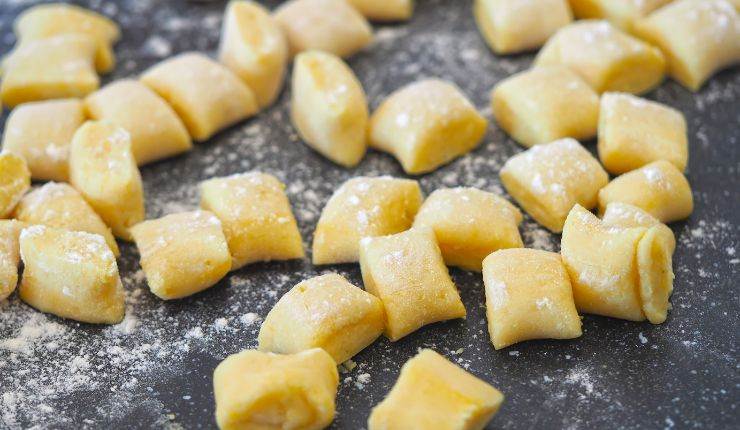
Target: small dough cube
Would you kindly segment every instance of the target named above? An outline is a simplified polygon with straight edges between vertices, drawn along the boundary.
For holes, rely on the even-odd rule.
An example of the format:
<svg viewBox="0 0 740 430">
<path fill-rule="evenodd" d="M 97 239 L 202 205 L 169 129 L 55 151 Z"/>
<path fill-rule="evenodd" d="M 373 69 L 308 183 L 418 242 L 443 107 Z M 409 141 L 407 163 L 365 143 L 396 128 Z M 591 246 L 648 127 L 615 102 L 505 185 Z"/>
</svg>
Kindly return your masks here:
<svg viewBox="0 0 740 430">
<path fill-rule="evenodd" d="M 371 43 L 373 37 L 371 26 L 361 14 L 345 0 L 289 0 L 281 5 L 274 13 L 275 18 L 281 26 L 287 39 L 293 55 L 306 50 L 320 50 L 342 57 L 350 57 Z"/>
<path fill-rule="evenodd" d="M 69 177 L 68 164 L 69 146 L 75 131 L 85 122 L 85 115 L 82 102 L 78 99 L 64 99 L 29 103 L 21 105 L 12 111 L 8 117 L 3 136 L 3 150 L 19 154 L 25 159 L 33 179 L 42 180 L 67 181 Z"/>
<path fill-rule="evenodd" d="M 651 227 L 655 225 L 662 224 L 659 220 L 647 212 L 640 208 L 626 203 L 614 202 L 607 205 L 602 218 L 604 224 L 623 228 L 640 227 Z"/>
<path fill-rule="evenodd" d="M 498 83 L 494 88 L 492 94 L 492 113 L 500 127 L 505 131 L 517 142 L 526 147 L 549 142 L 566 137 L 572 137 L 579 140 L 587 140 L 596 136 L 599 112 L 599 97 L 579 75 L 564 67 L 554 66 L 552 67 L 540 67 L 516 74 Z"/>
<path fill-rule="evenodd" d="M 48 182 L 25 195 L 16 207 L 14 213 L 14 218 L 32 225 L 38 224 L 61 229 L 86 232 L 98 235 L 104 238 L 108 246 L 116 257 L 120 254 L 115 239 L 110 230 L 96 212 L 76 189 L 65 183 Z"/>
<path fill-rule="evenodd" d="M 0 301 L 6 299 L 16 288 L 18 282 L 19 264 L 20 260 L 19 245 L 19 238 L 21 231 L 25 226 L 24 223 L 14 220 L 0 220 Z"/>
<path fill-rule="evenodd" d="M 424 349 L 402 367 L 399 378 L 385 399 L 372 409 L 368 422 L 368 430 L 386 430 L 395 429 L 418 430 L 430 429 L 461 430 L 474 430 L 483 429 L 497 412 L 504 399 L 503 394 L 486 382 L 472 375 L 432 350 Z"/>
<path fill-rule="evenodd" d="M 263 430 L 294 429 L 318 430 L 329 426 L 335 416 L 335 402 L 339 379 L 336 364 L 330 355 L 317 348 L 291 355 L 282 355 L 251 350 L 247 350 L 229 356 L 216 367 L 213 377 L 217 425 L 222 430 L 258 429 Z"/>
<path fill-rule="evenodd" d="M 532 50 L 540 47 L 558 30 L 572 22 L 573 18 L 567 0 L 540 0 L 534 2 L 530 0 L 475 0 L 474 6 L 474 14 L 479 30 L 490 48 L 498 54 L 509 54 Z"/>
<path fill-rule="evenodd" d="M 349 3 L 368 19 L 372 21 L 385 22 L 405 21 L 411 18 L 414 8 L 414 0 L 349 0 Z"/>
<path fill-rule="evenodd" d="M 660 48 L 667 57 L 669 75 L 690 90 L 697 91 L 714 74 L 723 69 L 740 63 L 740 14 L 727 0 L 676 0 L 639 21 L 635 25 L 635 31 L 639 36 Z"/>
<path fill-rule="evenodd" d="M 12 212 L 15 207 L 30 187 L 31 183 L 31 174 L 25 161 L 22 157 L 10 152 L 2 152 L 0 155 L 0 218 L 7 218 Z"/>
<path fill-rule="evenodd" d="M 118 125 L 104 121 L 88 121 L 75 132 L 70 149 L 70 182 L 81 194 L 112 230 L 115 236 L 125 240 L 131 240 L 129 228 L 144 220 L 145 214 L 143 188 L 140 173 L 131 151 L 131 141 L 129 133 Z"/>
<path fill-rule="evenodd" d="M 139 81 L 123 79 L 111 83 L 86 97 L 84 104 L 86 112 L 92 119 L 110 121 L 119 125 L 130 133 L 133 154 L 138 164 L 142 165 L 189 151 L 193 146 L 186 127 L 169 104 L 148 87 Z"/>
<path fill-rule="evenodd" d="M 607 93 L 602 96 L 598 132 L 598 148 L 599 158 L 608 172 L 615 174 L 622 174 L 658 160 L 665 160 L 670 162 L 683 172 L 688 162 L 688 143 L 686 122 L 682 113 L 668 106 L 622 93 Z"/>
<path fill-rule="evenodd" d="M 115 57 L 111 45 L 120 38 L 120 30 L 115 22 L 106 17 L 91 10 L 64 3 L 55 3 L 35 6 L 27 9 L 15 20 L 15 31 L 21 44 L 31 40 L 43 39 L 62 34 L 81 34 L 89 36 L 95 41 L 96 47 L 95 65 L 99 73 L 105 73 L 111 71 L 115 65 Z"/>
<path fill-rule="evenodd" d="M 629 32 L 633 32 L 633 26 L 637 20 L 646 16 L 655 10 L 669 3 L 674 0 L 569 0 L 571 8 L 575 16 L 580 19 L 596 18 L 608 20 L 614 25 L 625 31 Z"/>
<path fill-rule="evenodd" d="M 232 258 L 232 271 L 247 264 L 260 261 L 284 260 L 304 258 L 302 239 L 288 199 L 284 191 L 285 186 L 274 176 L 257 172 L 250 172 L 226 177 L 209 179 L 201 184 L 201 207 L 213 213 L 220 219 Z"/>
<path fill-rule="evenodd" d="M 535 59 L 535 66 L 549 66 L 560 65 L 568 67 L 580 75 L 597 92 L 616 91 L 639 94 L 647 92 L 661 83 L 664 78 L 666 66 L 665 58 L 659 49 L 625 33 L 603 20 L 587 20 L 576 22 L 560 30 L 550 38 Z"/>
<path fill-rule="evenodd" d="M 102 236 L 85 232 L 64 230 L 40 225 L 24 228 L 20 236 L 20 252 L 24 266 L 24 272 L 18 294 L 22 300 L 36 309 L 62 317 L 88 323 L 116 324 L 123 319 L 125 310 L 124 301 L 124 291 L 115 258 Z"/>
<path fill-rule="evenodd" d="M 0 87 L 0 94 L 4 105 L 13 107 L 26 102 L 58 98 L 81 97 L 96 90 L 99 85 L 99 79 L 94 66 L 95 42 L 88 36 L 77 34 L 65 34 L 45 39 L 35 40 L 24 44 L 10 54 L 3 62 L 3 78 Z"/>
<path fill-rule="evenodd" d="M 141 77 L 141 81 L 155 91 L 171 105 L 183 121 L 193 139 L 197 141 L 205 141 L 217 132 L 253 115 L 259 109 L 253 91 L 227 68 L 202 54 L 190 52 L 170 58 L 151 67 Z"/>
<path fill-rule="evenodd" d="M 307 51 L 298 55 L 295 59 L 292 81 L 291 119 L 300 136 L 307 144 L 332 161 L 346 167 L 353 167 L 360 162 L 366 151 L 367 143 L 368 111 L 366 97 L 361 84 L 352 71 L 341 59 L 331 54 L 319 51 Z"/>
<path fill-rule="evenodd" d="M 415 218 L 413 227 L 428 227 L 433 230 L 446 264 L 480 272 L 483 259 L 491 253 L 499 249 L 523 247 L 518 227 L 522 220 L 521 212 L 505 199 L 494 194 L 473 188 L 437 189 L 425 200 Z"/>
<path fill-rule="evenodd" d="M 253 91 L 260 107 L 270 106 L 279 94 L 284 80 L 289 51 L 288 45 L 281 27 L 265 8 L 255 1 L 235 1 L 228 4 L 224 18 L 219 51 L 219 61 L 230 69 L 244 81 Z"/>
<path fill-rule="evenodd" d="M 316 227 L 313 244 L 313 264 L 317 265 L 347 263 L 359 262 L 359 242 L 363 237 L 382 236 L 401 232 L 410 228 L 422 202 L 423 198 L 418 182 L 413 180 L 388 177 L 357 177 L 349 180 L 340 186 L 328 201 L 322 212 Z"/>
<path fill-rule="evenodd" d="M 663 222 L 668 223 L 686 218 L 693 212 L 693 197 L 689 183 L 682 173 L 673 164 L 660 159 L 641 168 L 622 175 L 614 179 L 607 185 L 600 190 L 598 196 L 600 213 L 604 213 L 608 203 L 617 202 L 627 203 L 639 207 Z"/>
<path fill-rule="evenodd" d="M 405 336 L 430 323 L 465 317 L 466 311 L 455 285 L 450 277 L 432 230 L 428 228 L 414 228 L 402 233 L 386 236 L 363 239 L 360 243 L 360 263 L 363 280 L 366 290 L 379 298 L 383 303 L 386 314 L 386 323 L 385 334 L 392 341 L 396 341 Z"/>
<path fill-rule="evenodd" d="M 351 358 L 378 338 L 382 333 L 385 325 L 383 304 L 377 297 L 353 285 L 339 274 L 327 274 L 303 281 L 295 286 L 281 298 L 269 312 L 260 329 L 258 340 L 260 350 L 281 353 L 294 353 L 313 348 L 321 348 L 330 354 L 338 364 Z"/>
<path fill-rule="evenodd" d="M 566 218 L 572 207 L 577 203 L 590 209 L 596 206 L 598 193 L 608 182 L 608 175 L 597 161 L 586 149 L 573 139 L 566 138 L 547 144 L 535 146 L 509 159 L 499 173 L 502 181 L 506 189 L 514 198 L 536 221 L 555 233 L 561 232 Z"/>
<path fill-rule="evenodd" d="M 472 104 L 454 84 L 436 79 L 428 79 L 413 83 L 397 90 L 386 98 L 373 114 L 370 121 L 370 144 L 373 148 L 390 153 L 398 159 L 407 174 L 422 174 L 433 170 L 474 149 L 481 141 L 488 124 Z"/>
<path fill-rule="evenodd" d="M 145 221 L 129 229 L 139 250 L 141 265 L 152 293 L 165 300 L 181 298 L 191 295 L 211 287 L 227 274 L 231 267 L 231 257 L 219 219 L 212 213 L 201 210 L 168 215 L 158 219 Z"/>
</svg>

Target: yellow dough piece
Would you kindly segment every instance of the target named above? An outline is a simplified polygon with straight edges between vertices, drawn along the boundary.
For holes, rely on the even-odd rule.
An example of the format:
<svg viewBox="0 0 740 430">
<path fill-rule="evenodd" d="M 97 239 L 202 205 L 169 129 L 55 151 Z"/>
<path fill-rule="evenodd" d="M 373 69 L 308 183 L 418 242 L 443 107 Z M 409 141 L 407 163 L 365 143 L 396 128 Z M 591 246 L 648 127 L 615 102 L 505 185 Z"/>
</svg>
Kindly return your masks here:
<svg viewBox="0 0 740 430">
<path fill-rule="evenodd" d="M 350 263 L 359 261 L 359 242 L 363 237 L 382 236 L 401 232 L 410 228 L 422 202 L 423 198 L 418 182 L 413 180 L 385 177 L 358 177 L 348 180 L 336 190 L 323 209 L 315 230 L 313 244 L 313 264 L 320 265 L 327 264 Z"/>
<path fill-rule="evenodd" d="M 340 58 L 328 53 L 317 51 L 307 51 L 296 55 L 292 78 L 291 119 L 300 136 L 307 144 L 332 161 L 346 167 L 356 166 L 365 154 L 367 145 L 368 110 L 366 97 L 361 84 L 352 71 Z"/>
<path fill-rule="evenodd" d="M 65 183 L 48 182 L 25 195 L 17 205 L 14 212 L 14 218 L 29 224 L 38 224 L 61 229 L 86 232 L 103 237 L 115 256 L 119 256 L 119 249 L 112 233 L 100 217 L 76 189 Z"/>
<path fill-rule="evenodd" d="M 603 213 L 609 203 L 616 202 L 627 203 L 639 207 L 654 216 L 662 222 L 667 223 L 687 218 L 693 211 L 693 197 L 689 183 L 682 173 L 672 164 L 664 160 L 660 160 L 649 164 L 641 168 L 622 175 L 614 179 L 606 186 L 600 190 L 598 195 L 600 212 Z"/>
<path fill-rule="evenodd" d="M 599 158 L 608 172 L 615 174 L 622 174 L 658 160 L 669 161 L 682 171 L 686 168 L 688 160 L 688 143 L 686 122 L 682 113 L 668 106 L 623 93 L 606 93 L 602 96 L 598 132 L 598 148 Z"/>
<path fill-rule="evenodd" d="M 414 430 L 436 429 L 441 430 L 482 430 L 497 412 L 504 399 L 503 394 L 486 382 L 467 372 L 432 350 L 424 349 L 404 364 L 397 382 L 384 400 L 374 407 L 368 421 L 368 430 L 393 430 L 397 429 Z"/>
<path fill-rule="evenodd" d="M 472 104 L 454 84 L 437 79 L 426 79 L 406 86 L 394 92 L 386 98 L 372 115 L 370 122 L 370 144 L 373 148 L 390 153 L 398 159 L 407 174 L 422 174 L 433 170 L 474 149 L 480 142 L 486 130 L 487 122 L 476 110 Z"/>
<path fill-rule="evenodd" d="M 91 37 L 95 42 L 96 47 L 95 64 L 98 72 L 103 73 L 111 71 L 115 65 L 115 57 L 113 53 L 112 45 L 120 38 L 120 30 L 116 24 L 108 18 L 93 11 L 65 3 L 54 3 L 35 6 L 25 10 L 15 21 L 15 31 L 21 44 L 31 40 L 43 39 L 62 34 L 82 34 Z"/>
<path fill-rule="evenodd" d="M 51 313 L 61 317 L 89 323 L 114 324 L 120 322 L 124 316 L 124 291 L 115 258 L 102 236 L 85 232 L 64 230 L 38 225 L 24 228 L 20 236 L 20 253 L 25 267 L 18 295 L 24 302 L 41 311 Z"/>
<path fill-rule="evenodd" d="M 3 78 L 0 87 L 0 94 L 4 105 L 11 107 L 27 102 L 49 99 L 76 97 L 82 97 L 96 90 L 99 85 L 99 79 L 94 66 L 95 42 L 88 36 L 77 34 L 65 34 L 49 38 L 36 40 L 24 44 L 10 54 L 3 62 Z"/>
<path fill-rule="evenodd" d="M 192 148 L 192 142 L 185 126 L 169 104 L 148 87 L 139 81 L 123 79 L 111 83 L 86 97 L 84 104 L 87 113 L 92 119 L 112 121 L 130 133 L 132 151 L 136 161 L 140 165 L 166 158 L 188 151 Z"/>
<path fill-rule="evenodd" d="M 271 105 L 279 94 L 283 84 L 289 52 L 289 48 L 281 27 L 265 8 L 256 2 L 235 0 L 228 4 L 224 18 L 218 57 L 220 62 L 228 67 L 248 85 L 255 95 L 259 106 L 264 107 Z"/>
<path fill-rule="evenodd" d="M 19 243 L 19 238 L 21 231 L 25 226 L 25 224 L 15 220 L 0 220 L 0 301 L 6 299 L 16 288 L 18 282 L 19 264 L 20 260 Z"/>
<path fill-rule="evenodd" d="M 599 97 L 579 75 L 561 65 L 551 67 L 540 67 L 516 74 L 498 83 L 492 91 L 492 112 L 499 126 L 521 145 L 528 147 L 567 137 L 583 140 L 587 140 L 596 136 L 599 112 Z"/>
<path fill-rule="evenodd" d="M 216 421 L 221 430 L 253 429 L 258 430 L 320 430 L 330 425 L 335 416 L 335 402 L 339 379 L 336 364 L 330 355 L 319 348 L 290 355 L 283 355 L 247 350 L 229 356 L 215 368 L 213 379 L 216 408 Z"/>
<path fill-rule="evenodd" d="M 168 215 L 158 219 L 145 221 L 132 227 L 130 231 L 139 250 L 141 265 L 152 293 L 165 300 L 181 298 L 191 295 L 211 287 L 227 274 L 231 267 L 231 257 L 220 221 L 214 214 L 201 210 Z"/>
<path fill-rule="evenodd" d="M 283 29 L 289 44 L 292 55 L 308 50 L 320 50 L 345 58 L 351 56 L 371 43 L 373 37 L 371 26 L 361 14 L 345 0 L 289 0 L 276 9 L 273 15 Z"/>
<path fill-rule="evenodd" d="M 634 23 L 655 10 L 669 3 L 674 0 L 569 0 L 571 8 L 575 16 L 580 19 L 605 19 L 621 29 L 628 32 L 632 32 Z"/>
<path fill-rule="evenodd" d="M 432 230 L 428 228 L 414 228 L 402 233 L 386 236 L 366 238 L 360 242 L 360 264 L 365 289 L 383 302 L 386 315 L 385 335 L 392 341 L 396 341 L 405 336 L 430 323 L 465 317 L 466 311 L 455 285 L 450 277 Z"/>
<path fill-rule="evenodd" d="M 70 149 L 70 182 L 81 194 L 112 230 L 115 236 L 125 240 L 131 240 L 129 228 L 144 220 L 145 214 L 142 180 L 131 150 L 131 141 L 129 133 L 124 129 L 110 122 L 102 121 L 87 121 L 74 135 Z"/>
<path fill-rule="evenodd" d="M 18 154 L 25 159 L 33 179 L 44 180 L 67 181 L 69 177 L 68 164 L 69 148 L 74 132 L 85 122 L 85 115 L 82 102 L 78 99 L 66 99 L 37 102 L 22 104 L 12 111 L 8 117 L 3 135 L 3 150 Z"/>
<path fill-rule="evenodd" d="M 526 0 L 475 0 L 473 8 L 476 21 L 479 30 L 490 48 L 498 54 L 509 54 L 532 50 L 541 47 L 556 31 L 572 22 L 573 18 L 567 0 L 540 0 L 536 1 Z"/>
<path fill-rule="evenodd" d="M 494 194 L 473 188 L 437 189 L 425 200 L 415 218 L 413 227 L 430 227 L 434 232 L 446 264 L 480 272 L 483 259 L 495 250 L 506 248 L 515 248 L 524 246 L 517 226 L 522 222 L 521 212 L 505 199 Z"/>
<path fill-rule="evenodd" d="M 404 21 L 410 19 L 413 13 L 414 7 L 414 0 L 348 0 L 350 4 L 369 20 L 381 22 L 398 21 Z"/>
<path fill-rule="evenodd" d="M 639 21 L 635 25 L 635 31 L 639 36 L 660 48 L 667 57 L 669 75 L 690 90 L 696 91 L 714 74 L 720 70 L 740 63 L 740 14 L 727 0 L 676 0 Z"/>
<path fill-rule="evenodd" d="M 20 200 L 30 187 L 31 183 L 31 175 L 26 163 L 22 157 L 10 152 L 0 152 L 0 218 L 7 218 L 11 213 Z"/>
<path fill-rule="evenodd" d="M 582 333 L 580 317 L 577 312 L 570 280 L 559 254 L 547 251 L 521 248 L 500 250 L 489 255 L 483 262 L 483 274 L 486 296 L 486 310 L 489 334 L 495 349 L 498 350 L 522 341 L 538 339 L 569 339 L 580 337 Z"/>
<path fill-rule="evenodd" d="M 384 312 L 382 302 L 375 296 L 353 285 L 339 274 L 327 274 L 303 281 L 296 285 L 281 298 L 269 312 L 260 329 L 258 340 L 260 350 L 281 353 L 294 353 L 314 348 L 321 348 L 330 354 L 338 364 L 348 360 L 373 342 L 382 334 L 384 327 Z"/>
<path fill-rule="evenodd" d="M 547 66 L 560 65 L 568 67 L 579 74 L 597 92 L 616 91 L 640 94 L 648 91 L 660 84 L 665 76 L 666 62 L 660 50 L 616 28 L 607 21 L 599 20 L 578 21 L 563 28 L 550 38 L 535 59 L 535 66 Z"/>
<path fill-rule="evenodd" d="M 548 144 L 535 146 L 509 159 L 500 172 L 500 178 L 506 189 L 526 212 L 530 214 L 536 221 L 555 233 L 559 233 L 571 208 L 577 203 L 590 209 L 596 206 L 599 190 L 608 184 L 608 175 L 594 157 L 576 141 L 568 138 L 555 141 Z"/>
<path fill-rule="evenodd" d="M 288 199 L 284 191 L 285 186 L 272 175 L 256 172 L 241 174 L 207 180 L 201 184 L 201 207 L 213 213 L 220 219 L 232 258 L 231 270 L 235 270 L 247 264 L 260 261 L 297 259 L 304 257 L 302 239 Z"/>
<path fill-rule="evenodd" d="M 189 52 L 168 59 L 151 67 L 141 77 L 141 81 L 156 92 L 169 103 L 181 118 L 193 139 L 197 141 L 205 141 L 217 132 L 253 115 L 258 109 L 256 98 L 252 90 L 227 68 L 202 54 Z"/>
</svg>

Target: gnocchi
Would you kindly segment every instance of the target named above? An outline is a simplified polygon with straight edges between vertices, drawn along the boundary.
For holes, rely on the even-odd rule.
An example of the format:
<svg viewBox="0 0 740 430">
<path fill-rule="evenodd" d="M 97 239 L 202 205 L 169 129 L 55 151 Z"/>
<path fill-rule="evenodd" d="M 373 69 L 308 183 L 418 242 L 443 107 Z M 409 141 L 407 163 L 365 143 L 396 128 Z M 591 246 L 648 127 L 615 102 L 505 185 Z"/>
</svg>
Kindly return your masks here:
<svg viewBox="0 0 740 430">
<path fill-rule="evenodd" d="M 414 5 L 414 0 L 348 0 L 350 4 L 354 7 L 368 19 L 381 22 L 394 21 L 402 21 L 410 19 L 413 13 Z"/>
<path fill-rule="evenodd" d="M 605 19 L 614 25 L 627 32 L 633 32 L 633 27 L 636 21 L 646 16 L 655 10 L 669 3 L 674 0 L 568 0 L 575 16 L 580 19 L 601 18 Z"/>
<path fill-rule="evenodd" d="M 19 238 L 21 231 L 25 225 L 15 220 L 0 220 L 0 302 L 11 295 L 16 288 L 18 282 L 19 264 L 20 260 L 19 245 Z"/>
<path fill-rule="evenodd" d="M 31 183 L 31 177 L 30 172 L 24 159 L 19 156 L 9 152 L 2 152 L 0 155 L 0 218 L 5 218 L 9 216 L 20 200 L 30 187 Z"/>
</svg>

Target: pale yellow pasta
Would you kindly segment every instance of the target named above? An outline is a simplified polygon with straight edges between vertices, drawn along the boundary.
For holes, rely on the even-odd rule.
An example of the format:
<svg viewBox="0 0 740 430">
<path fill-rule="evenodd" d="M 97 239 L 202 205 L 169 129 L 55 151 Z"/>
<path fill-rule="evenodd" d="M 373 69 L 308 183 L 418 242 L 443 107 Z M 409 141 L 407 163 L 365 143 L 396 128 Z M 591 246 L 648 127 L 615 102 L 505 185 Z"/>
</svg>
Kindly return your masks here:
<svg viewBox="0 0 740 430">
<path fill-rule="evenodd" d="M 0 218 L 6 218 L 10 215 L 17 204 L 30 187 L 31 183 L 31 174 L 23 157 L 17 155 L 9 152 L 0 152 Z"/>
<path fill-rule="evenodd" d="M 603 18 L 625 31 L 632 32 L 634 23 L 655 10 L 669 3 L 674 0 L 568 0 L 575 16 L 580 19 L 597 18 Z"/>
<path fill-rule="evenodd" d="M 393 21 L 404 21 L 410 19 L 413 13 L 414 7 L 414 0 L 347 0 L 353 6 L 369 20 L 382 22 Z"/>
<path fill-rule="evenodd" d="M 25 226 L 24 223 L 14 220 L 0 220 L 0 301 L 4 300 L 15 291 L 18 281 L 20 256 L 19 247 L 19 238 L 21 231 Z"/>
</svg>

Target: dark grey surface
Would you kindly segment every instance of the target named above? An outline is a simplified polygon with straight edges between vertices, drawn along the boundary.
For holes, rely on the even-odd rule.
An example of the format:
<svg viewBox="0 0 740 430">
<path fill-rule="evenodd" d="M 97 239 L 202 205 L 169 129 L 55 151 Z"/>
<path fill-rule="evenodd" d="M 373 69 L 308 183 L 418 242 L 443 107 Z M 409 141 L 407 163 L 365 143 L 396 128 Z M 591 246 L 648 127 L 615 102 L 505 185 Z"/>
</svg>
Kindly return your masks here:
<svg viewBox="0 0 740 430">
<path fill-rule="evenodd" d="M 688 118 L 691 145 L 688 177 L 694 189 L 696 209 L 688 221 L 672 224 L 679 241 L 674 263 L 677 278 L 668 322 L 658 326 L 585 315 L 583 337 L 570 341 L 530 341 L 494 352 L 486 332 L 483 285 L 480 274 L 451 270 L 469 314 L 467 319 L 431 325 L 393 344 L 383 338 L 353 358 L 359 367 L 342 375 L 334 428 L 364 428 L 370 408 L 383 398 L 396 379 L 401 365 L 421 347 L 433 347 L 500 389 L 508 398 L 489 428 L 737 428 L 740 378 L 738 367 L 738 236 L 740 189 L 738 127 L 740 123 L 740 74 L 737 69 L 720 73 L 696 95 L 669 81 L 647 96 L 682 110 Z M 254 345 L 259 324 L 239 318 L 252 311 L 263 318 L 277 299 L 296 282 L 327 270 L 337 270 L 359 286 L 362 280 L 357 264 L 317 269 L 308 260 L 254 265 L 239 270 L 206 292 L 178 301 L 164 303 L 150 294 L 138 270 L 135 247 L 123 244 L 120 268 L 128 294 L 130 330 L 85 325 L 38 314 L 14 297 L 0 309 L 0 427 L 81 428 L 214 428 L 211 374 L 218 362 L 229 354 Z M 256 169 L 275 174 L 285 182 L 308 249 L 322 205 L 343 180 L 362 174 L 404 175 L 394 159 L 372 150 L 357 169 L 348 170 L 335 166 L 298 142 L 287 115 L 289 93 L 286 89 L 276 105 L 181 156 L 142 168 L 150 218 L 197 206 L 197 183 L 205 178 Z M 420 1 L 411 23 L 379 27 L 376 45 L 348 61 L 365 86 L 372 108 L 390 91 L 422 77 L 437 76 L 455 81 L 490 120 L 488 92 L 498 80 L 529 66 L 533 55 L 497 58 L 486 49 L 473 23 L 468 1 Z M 123 38 L 116 47 L 119 65 L 107 80 L 134 75 L 170 53 L 216 49 L 223 2 L 189 3 L 180 1 L 130 0 L 119 2 L 82 2 L 113 17 L 122 26 Z M 473 153 L 419 179 L 426 194 L 441 186 L 475 186 L 503 194 L 497 174 L 505 159 L 522 150 L 491 123 L 484 141 Z M 11 23 L 14 16 L 33 1 L 0 0 L 0 52 L 12 47 Z M 526 244 L 557 250 L 559 238 L 544 231 L 528 218 L 522 228 Z"/>
</svg>

